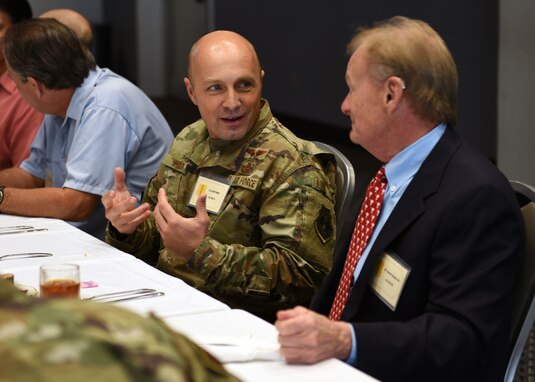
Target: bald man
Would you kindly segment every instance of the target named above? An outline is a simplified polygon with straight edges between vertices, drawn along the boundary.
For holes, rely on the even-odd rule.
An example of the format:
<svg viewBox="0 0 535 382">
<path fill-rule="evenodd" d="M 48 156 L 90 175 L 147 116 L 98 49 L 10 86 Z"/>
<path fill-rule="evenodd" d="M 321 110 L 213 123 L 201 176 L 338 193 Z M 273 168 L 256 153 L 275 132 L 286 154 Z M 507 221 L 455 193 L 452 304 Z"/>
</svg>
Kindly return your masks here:
<svg viewBox="0 0 535 382">
<path fill-rule="evenodd" d="M 72 29 L 78 37 L 84 47 L 91 51 L 93 44 L 93 34 L 90 22 L 86 18 L 76 11 L 69 9 L 54 9 L 45 12 L 38 17 L 43 18 L 53 18 Z"/>
<path fill-rule="evenodd" d="M 267 101 L 261 98 L 262 82 L 264 74 L 253 46 L 240 35 L 227 31 L 216 31 L 201 38 L 190 50 L 188 75 L 184 80 L 190 99 L 198 106 L 202 119 L 188 126 L 177 136 L 169 153 L 145 191 L 142 205 L 136 208 L 134 199 L 124 185 L 125 179 L 122 169 L 116 169 L 116 186 L 102 198 L 108 220 L 107 241 L 118 248 L 125 250 L 223 301 L 232 307 L 245 309 L 272 322 L 278 308 L 307 303 L 330 269 L 335 232 L 335 163 L 332 156 L 319 150 L 312 143 L 299 139 L 273 117 Z"/>
</svg>

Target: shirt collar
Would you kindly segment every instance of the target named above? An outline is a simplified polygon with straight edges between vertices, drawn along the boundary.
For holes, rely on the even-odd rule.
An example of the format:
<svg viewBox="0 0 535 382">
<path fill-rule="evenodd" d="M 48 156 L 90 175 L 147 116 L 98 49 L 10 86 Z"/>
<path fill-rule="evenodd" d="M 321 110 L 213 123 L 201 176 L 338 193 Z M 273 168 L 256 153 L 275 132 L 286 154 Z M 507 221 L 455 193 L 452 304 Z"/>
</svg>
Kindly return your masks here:
<svg viewBox="0 0 535 382">
<path fill-rule="evenodd" d="M 10 94 L 14 93 L 16 89 L 16 85 L 14 81 L 9 77 L 7 70 L 2 74 L 0 76 L 0 88 L 2 88 L 7 92 Z"/>
<path fill-rule="evenodd" d="M 81 85 L 76 88 L 74 92 L 68 107 L 65 119 L 70 118 L 70 119 L 79 120 L 85 108 L 87 99 L 91 94 L 94 85 L 100 77 L 103 71 L 102 69 L 97 66 L 94 70 L 90 70 L 89 73 Z"/>
<path fill-rule="evenodd" d="M 445 123 L 441 123 L 434 128 L 425 135 L 395 155 L 385 166 L 385 171 L 388 182 L 388 187 L 394 191 L 411 179 L 412 179 L 421 166 L 424 161 L 440 139 L 444 133 L 447 125 Z"/>
</svg>

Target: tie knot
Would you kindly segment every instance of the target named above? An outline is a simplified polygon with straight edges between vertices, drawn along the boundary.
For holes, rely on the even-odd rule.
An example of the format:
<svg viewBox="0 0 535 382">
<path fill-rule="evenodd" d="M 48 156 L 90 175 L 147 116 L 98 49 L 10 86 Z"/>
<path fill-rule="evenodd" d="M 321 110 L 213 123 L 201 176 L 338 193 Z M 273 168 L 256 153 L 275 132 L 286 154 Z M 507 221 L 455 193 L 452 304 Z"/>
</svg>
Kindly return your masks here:
<svg viewBox="0 0 535 382">
<path fill-rule="evenodd" d="M 382 184 L 386 185 L 387 181 L 385 173 L 385 166 L 381 166 L 381 167 L 376 174 L 374 178 L 374 182 L 377 182 L 378 184 Z"/>
</svg>

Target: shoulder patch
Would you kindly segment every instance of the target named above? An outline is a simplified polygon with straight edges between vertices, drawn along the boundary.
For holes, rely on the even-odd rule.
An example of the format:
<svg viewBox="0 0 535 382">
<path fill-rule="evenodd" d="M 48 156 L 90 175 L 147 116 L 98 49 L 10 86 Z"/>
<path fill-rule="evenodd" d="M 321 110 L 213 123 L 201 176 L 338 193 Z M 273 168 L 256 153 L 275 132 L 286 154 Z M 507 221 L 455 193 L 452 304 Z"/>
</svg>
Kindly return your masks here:
<svg viewBox="0 0 535 382">
<path fill-rule="evenodd" d="M 315 227 L 318 235 L 324 244 L 331 239 L 333 235 L 334 230 L 332 224 L 332 219 L 330 210 L 322 204 L 318 212 L 315 222 Z"/>
</svg>

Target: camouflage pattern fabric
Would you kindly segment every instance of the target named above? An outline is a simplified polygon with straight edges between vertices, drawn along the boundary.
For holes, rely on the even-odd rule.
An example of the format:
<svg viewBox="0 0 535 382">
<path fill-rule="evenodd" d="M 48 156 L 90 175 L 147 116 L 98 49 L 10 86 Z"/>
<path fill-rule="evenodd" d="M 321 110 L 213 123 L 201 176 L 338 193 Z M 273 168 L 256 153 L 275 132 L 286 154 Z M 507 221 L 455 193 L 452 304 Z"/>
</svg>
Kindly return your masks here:
<svg viewBox="0 0 535 382">
<path fill-rule="evenodd" d="M 292 307 L 298 304 L 307 305 L 326 274 L 330 271 L 335 233 L 335 192 L 336 162 L 332 155 L 321 151 L 312 143 L 299 139 L 272 116 L 268 103 L 263 99 L 258 121 L 242 140 L 231 142 L 210 139 L 204 122 L 200 120 L 184 129 L 176 138 L 166 158 L 145 191 L 143 201 L 155 206 L 159 187 L 165 188 L 170 203 L 181 216 L 192 217 L 196 214 L 195 207 L 188 204 L 200 172 L 228 180 L 232 183 L 219 214 L 210 214 L 211 225 L 206 237 L 187 263 L 162 246 L 153 218 L 143 224 L 131 235 L 122 238 L 109 226 L 106 240 L 116 247 L 154 264 L 163 271 L 179 278 L 235 308 L 241 308 L 273 322 L 276 310 Z"/>
<path fill-rule="evenodd" d="M 155 317 L 146 318 L 111 305 L 68 299 L 49 300 L 27 297 L 6 281 L 0 279 L 0 381 L 20 382 L 35 381 L 59 381 L 64 382 L 77 381 L 119 382 L 126 381 L 216 381 L 237 381 L 217 360 L 183 336 L 174 332 Z"/>
</svg>

